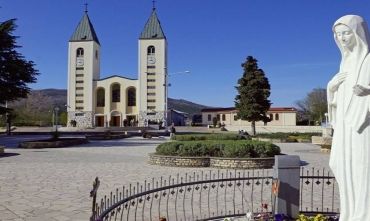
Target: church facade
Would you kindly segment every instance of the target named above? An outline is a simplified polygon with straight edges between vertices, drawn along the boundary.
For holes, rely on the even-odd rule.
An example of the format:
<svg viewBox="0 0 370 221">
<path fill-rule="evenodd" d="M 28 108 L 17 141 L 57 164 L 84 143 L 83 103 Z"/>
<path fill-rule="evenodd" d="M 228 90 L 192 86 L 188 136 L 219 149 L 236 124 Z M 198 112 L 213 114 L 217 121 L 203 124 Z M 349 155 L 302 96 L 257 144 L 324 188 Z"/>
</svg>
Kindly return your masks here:
<svg viewBox="0 0 370 221">
<path fill-rule="evenodd" d="M 130 125 L 137 125 L 141 126 L 145 124 L 149 121 L 166 121 L 167 99 L 166 91 L 167 79 L 167 41 L 156 13 L 156 9 L 154 8 L 141 33 L 138 40 L 138 79 L 132 79 L 122 76 L 116 75 L 100 79 L 100 53 L 101 45 L 87 12 L 85 12 L 75 31 L 69 41 L 68 56 L 68 92 L 67 97 L 68 125 L 80 127 L 118 127 Z"/>
</svg>

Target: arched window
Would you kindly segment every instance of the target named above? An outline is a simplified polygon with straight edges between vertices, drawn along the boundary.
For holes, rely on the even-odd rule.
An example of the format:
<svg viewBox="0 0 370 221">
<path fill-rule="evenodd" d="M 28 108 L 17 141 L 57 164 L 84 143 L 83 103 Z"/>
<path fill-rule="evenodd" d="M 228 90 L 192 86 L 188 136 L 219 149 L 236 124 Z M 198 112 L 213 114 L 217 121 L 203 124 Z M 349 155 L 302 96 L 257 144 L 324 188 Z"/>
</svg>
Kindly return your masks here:
<svg viewBox="0 0 370 221">
<path fill-rule="evenodd" d="M 128 106 L 136 106 L 136 89 L 132 87 L 133 88 L 129 88 L 127 92 L 127 100 L 128 98 L 127 102 Z"/>
<path fill-rule="evenodd" d="M 120 85 L 118 84 L 114 84 L 112 87 L 112 102 L 120 102 Z"/>
<path fill-rule="evenodd" d="M 151 45 L 151 47 L 150 45 L 147 49 L 147 55 L 154 55 L 155 53 L 155 47 Z"/>
<path fill-rule="evenodd" d="M 78 48 L 76 52 L 76 56 L 79 57 L 84 57 L 84 49 L 82 48 Z"/>
<path fill-rule="evenodd" d="M 105 105 L 105 90 L 103 88 L 99 88 L 97 91 L 97 107 L 104 107 Z"/>
<path fill-rule="evenodd" d="M 279 120 L 279 114 L 277 112 L 275 115 L 275 120 Z"/>
<path fill-rule="evenodd" d="M 273 114 L 269 114 L 269 117 L 272 122 L 273 119 Z"/>
</svg>

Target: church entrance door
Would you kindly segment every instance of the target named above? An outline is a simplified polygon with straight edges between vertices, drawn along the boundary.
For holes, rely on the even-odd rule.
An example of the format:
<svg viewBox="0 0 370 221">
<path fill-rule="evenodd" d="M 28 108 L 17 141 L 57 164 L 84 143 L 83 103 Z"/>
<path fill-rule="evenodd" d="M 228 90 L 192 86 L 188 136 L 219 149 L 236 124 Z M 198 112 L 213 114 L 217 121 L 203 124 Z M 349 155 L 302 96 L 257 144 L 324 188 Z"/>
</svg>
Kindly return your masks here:
<svg viewBox="0 0 370 221">
<path fill-rule="evenodd" d="M 95 126 L 98 127 L 104 127 L 104 116 L 96 116 L 95 119 Z"/>
<path fill-rule="evenodd" d="M 119 127 L 120 125 L 120 116 L 112 116 L 111 119 L 111 126 L 115 127 Z"/>
</svg>

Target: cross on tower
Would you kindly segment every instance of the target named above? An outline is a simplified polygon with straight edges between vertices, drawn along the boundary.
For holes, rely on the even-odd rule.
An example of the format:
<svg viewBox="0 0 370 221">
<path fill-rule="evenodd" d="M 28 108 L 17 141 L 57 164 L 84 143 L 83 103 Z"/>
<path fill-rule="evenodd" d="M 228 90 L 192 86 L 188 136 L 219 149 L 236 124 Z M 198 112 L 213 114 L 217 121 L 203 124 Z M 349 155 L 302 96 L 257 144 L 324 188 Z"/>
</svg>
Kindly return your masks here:
<svg viewBox="0 0 370 221">
<path fill-rule="evenodd" d="M 155 5 L 156 1 L 155 0 L 151 1 L 153 2 L 153 10 L 157 9 L 156 8 Z"/>
<path fill-rule="evenodd" d="M 89 12 L 88 11 L 88 3 L 83 4 L 85 5 L 85 13 Z"/>
</svg>

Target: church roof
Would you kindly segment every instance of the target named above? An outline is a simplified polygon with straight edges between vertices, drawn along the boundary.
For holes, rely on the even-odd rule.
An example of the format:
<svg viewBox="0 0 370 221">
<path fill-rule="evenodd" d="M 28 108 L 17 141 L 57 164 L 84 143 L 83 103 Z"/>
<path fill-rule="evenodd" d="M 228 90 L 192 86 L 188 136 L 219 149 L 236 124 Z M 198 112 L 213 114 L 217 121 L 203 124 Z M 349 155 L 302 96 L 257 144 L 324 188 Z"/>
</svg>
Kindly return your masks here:
<svg viewBox="0 0 370 221">
<path fill-rule="evenodd" d="M 100 46 L 100 43 L 97 36 L 92 24 L 91 23 L 88 15 L 86 11 L 85 13 L 78 25 L 75 31 L 70 39 L 70 41 L 94 41 L 98 43 Z"/>
<path fill-rule="evenodd" d="M 166 38 L 163 31 L 156 13 L 156 11 L 154 7 L 152 13 L 147 22 L 142 32 L 141 31 L 140 39 L 164 39 Z"/>
</svg>

